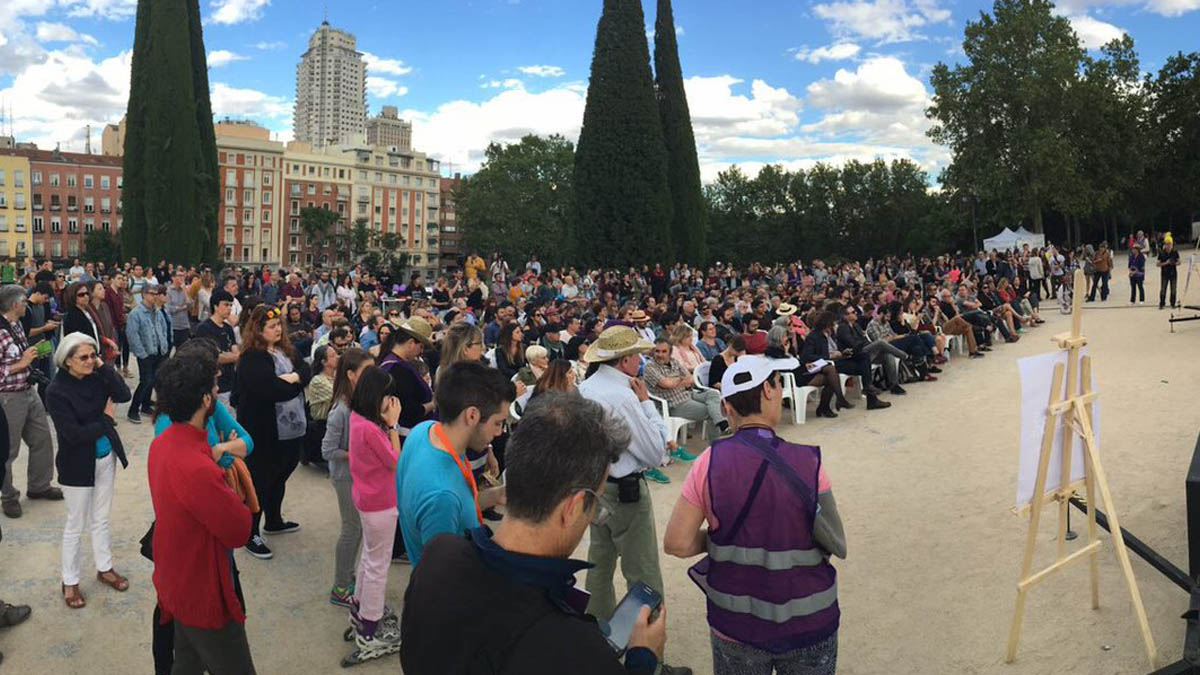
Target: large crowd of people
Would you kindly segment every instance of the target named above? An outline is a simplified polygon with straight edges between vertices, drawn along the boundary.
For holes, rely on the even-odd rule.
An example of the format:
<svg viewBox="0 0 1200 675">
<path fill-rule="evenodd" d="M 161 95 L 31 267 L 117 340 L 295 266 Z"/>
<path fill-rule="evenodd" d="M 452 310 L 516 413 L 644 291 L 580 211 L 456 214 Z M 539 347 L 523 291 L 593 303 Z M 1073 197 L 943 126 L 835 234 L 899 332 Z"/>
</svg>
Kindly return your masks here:
<svg viewBox="0 0 1200 675">
<path fill-rule="evenodd" d="M 828 419 L 856 406 L 845 389 L 861 386 L 867 411 L 889 408 L 914 384 L 938 381 L 957 346 L 974 359 L 1042 324 L 1043 303 L 1078 291 L 1103 303 L 1109 296 L 1114 254 L 1103 244 L 1074 250 L 1049 248 L 834 262 L 813 260 L 782 265 L 649 266 L 625 270 L 554 267 L 532 259 L 519 271 L 499 256 L 468 255 L 459 270 L 436 279 L 392 279 L 365 269 L 287 270 L 120 264 L 26 265 L 18 283 L 0 287 L 0 507 L 9 520 L 23 516 L 11 466 L 23 443 L 28 454 L 25 499 L 64 500 L 61 569 L 62 601 L 73 610 L 86 607 L 78 554 L 84 534 L 90 535 L 98 582 L 120 593 L 135 583 L 116 571 L 109 524 L 117 466 L 128 466 L 118 423 L 155 425 L 147 464 L 153 515 L 140 552 L 154 562 L 153 655 L 156 673 L 254 673 L 234 548 L 263 561 L 273 558 L 270 540 L 302 530 L 285 516 L 288 479 L 300 463 L 327 470 L 341 521 L 331 541 L 329 602 L 349 610 L 350 664 L 397 653 L 409 673 L 540 673 L 691 672 L 663 662 L 667 605 L 642 608 L 625 638 L 610 634 L 608 619 L 621 609 L 612 581 L 619 564 L 628 586 L 640 583 L 664 598 L 659 551 L 682 557 L 706 555 L 689 573 L 707 599 L 716 673 L 832 673 L 836 669 L 838 614 L 836 574 L 829 558 L 846 555 L 845 536 L 818 448 L 790 443 L 776 435 L 785 406 L 807 406 L 800 387 L 819 389 L 815 414 Z M 657 534 L 648 481 L 671 482 L 660 469 L 671 461 L 692 463 L 663 540 Z M 1128 240 L 1131 302 L 1143 301 L 1148 245 L 1141 233 Z M 1154 247 L 1163 282 L 1160 306 L 1174 305 L 1179 254 L 1168 240 Z M 385 603 L 390 563 L 415 565 L 401 614 Z M 0 602 L 0 627 L 23 622 L 31 609 Z M 681 441 L 690 432 L 715 439 L 703 454 L 691 454 Z M 588 531 L 587 562 L 568 559 Z M 1071 288 L 1076 267 L 1088 273 L 1089 289 Z M 575 587 L 575 574 L 586 569 L 586 589 Z"/>
</svg>

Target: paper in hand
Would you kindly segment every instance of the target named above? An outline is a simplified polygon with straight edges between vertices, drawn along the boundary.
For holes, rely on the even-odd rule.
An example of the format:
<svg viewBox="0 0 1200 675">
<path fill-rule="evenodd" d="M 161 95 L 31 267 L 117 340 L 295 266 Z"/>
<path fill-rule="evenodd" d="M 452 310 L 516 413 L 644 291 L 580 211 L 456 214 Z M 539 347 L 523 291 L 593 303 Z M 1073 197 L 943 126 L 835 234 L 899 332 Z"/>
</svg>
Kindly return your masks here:
<svg viewBox="0 0 1200 675">
<path fill-rule="evenodd" d="M 807 371 L 810 375 L 818 372 L 826 366 L 831 364 L 831 361 L 824 359 L 818 359 L 807 366 Z"/>
</svg>

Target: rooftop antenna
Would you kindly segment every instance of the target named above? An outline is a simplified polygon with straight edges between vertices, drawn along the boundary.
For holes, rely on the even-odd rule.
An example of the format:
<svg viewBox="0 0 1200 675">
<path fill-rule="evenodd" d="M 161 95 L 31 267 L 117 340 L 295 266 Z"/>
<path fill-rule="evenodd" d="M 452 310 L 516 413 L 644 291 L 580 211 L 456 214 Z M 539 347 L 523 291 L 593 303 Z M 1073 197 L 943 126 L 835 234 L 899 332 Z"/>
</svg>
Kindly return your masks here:
<svg viewBox="0 0 1200 675">
<path fill-rule="evenodd" d="M 92 154 L 91 148 L 90 137 L 90 123 L 86 127 L 86 131 L 85 154 Z"/>
</svg>

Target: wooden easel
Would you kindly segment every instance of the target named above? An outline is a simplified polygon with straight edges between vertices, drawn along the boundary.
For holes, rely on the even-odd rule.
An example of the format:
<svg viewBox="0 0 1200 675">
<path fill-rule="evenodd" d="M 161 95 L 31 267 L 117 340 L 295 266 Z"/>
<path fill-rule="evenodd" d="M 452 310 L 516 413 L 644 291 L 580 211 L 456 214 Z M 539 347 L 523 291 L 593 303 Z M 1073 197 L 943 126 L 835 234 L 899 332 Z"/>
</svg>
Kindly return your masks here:
<svg viewBox="0 0 1200 675">
<path fill-rule="evenodd" d="M 1066 395 L 1063 397 L 1064 369 L 1062 363 L 1055 366 L 1033 497 L 1029 505 L 1030 521 L 1023 559 L 1016 604 L 1007 649 L 1006 662 L 1014 661 L 1020 634 L 1027 592 L 1034 586 L 1074 562 L 1086 557 L 1090 564 L 1091 602 L 1093 609 L 1099 609 L 1098 565 L 1099 541 L 1096 522 L 1097 488 L 1109 518 L 1114 548 L 1127 583 L 1144 641 L 1147 656 L 1152 669 L 1157 667 L 1156 649 L 1130 562 L 1115 508 L 1100 459 L 1089 406 L 1098 396 L 1092 385 L 1090 356 L 1081 356 L 1081 350 L 1088 342 L 1081 332 L 1083 293 L 1075 292 L 1071 332 L 1054 335 L 1053 341 L 1068 352 L 1066 371 Z M 1079 481 L 1071 482 L 1072 449 L 1076 434 L 1082 439 L 1084 454 L 1084 485 L 1088 502 L 1087 545 L 1068 555 L 1066 547 L 1068 501 L 1079 486 Z M 1053 501 L 1058 501 L 1057 557 L 1054 563 L 1034 573 L 1032 567 L 1041 513 L 1044 506 Z M 1060 419 L 1064 420 L 1062 431 L 1061 485 L 1048 491 L 1046 484 L 1054 437 Z M 1077 290 L 1085 283 L 1083 272 L 1076 269 L 1074 281 Z"/>
</svg>

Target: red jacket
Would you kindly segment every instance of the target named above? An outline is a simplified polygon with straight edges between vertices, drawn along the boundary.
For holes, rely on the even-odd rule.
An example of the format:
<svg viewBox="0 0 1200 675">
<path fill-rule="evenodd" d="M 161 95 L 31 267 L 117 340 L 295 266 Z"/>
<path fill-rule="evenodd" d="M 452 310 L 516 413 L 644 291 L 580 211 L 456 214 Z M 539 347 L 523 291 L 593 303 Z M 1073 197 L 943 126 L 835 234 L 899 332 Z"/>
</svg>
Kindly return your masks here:
<svg viewBox="0 0 1200 675">
<path fill-rule="evenodd" d="M 245 617 L 234 590 L 230 559 L 231 549 L 245 545 L 250 535 L 250 511 L 224 480 L 224 473 L 213 460 L 206 432 L 183 422 L 171 425 L 151 443 L 148 462 L 149 483 L 156 520 L 153 542 L 155 568 L 153 577 L 164 624 L 176 620 L 186 626 L 213 630 L 222 628 L 232 621 L 244 623 Z"/>
</svg>

